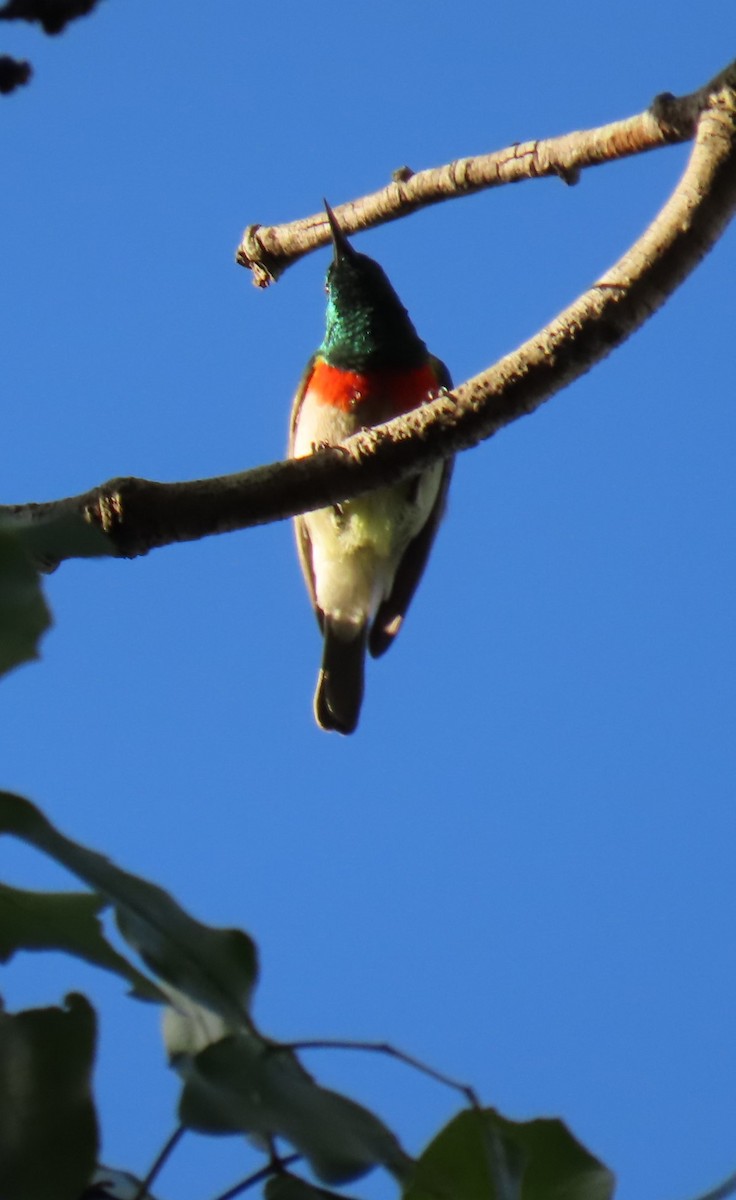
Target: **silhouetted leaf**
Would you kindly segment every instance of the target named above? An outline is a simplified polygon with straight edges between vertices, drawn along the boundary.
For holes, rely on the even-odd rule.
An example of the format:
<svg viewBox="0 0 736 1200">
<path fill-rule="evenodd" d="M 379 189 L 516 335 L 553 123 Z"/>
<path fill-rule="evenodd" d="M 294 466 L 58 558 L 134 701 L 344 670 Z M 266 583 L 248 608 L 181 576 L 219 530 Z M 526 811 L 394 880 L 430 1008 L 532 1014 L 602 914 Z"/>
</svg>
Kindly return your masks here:
<svg viewBox="0 0 736 1200">
<path fill-rule="evenodd" d="M 343 1192 L 337 1193 L 309 1183 L 295 1176 L 286 1174 L 273 1177 L 267 1183 L 264 1189 L 264 1200 L 351 1200 Z"/>
<path fill-rule="evenodd" d="M 360 1177 L 379 1164 L 401 1180 L 407 1179 L 413 1165 L 390 1130 L 373 1113 L 344 1096 L 319 1086 L 288 1049 L 271 1045 L 262 1040 L 243 1034 L 222 1039 L 192 1058 L 185 1055 L 176 1064 L 185 1081 L 179 1112 L 183 1124 L 205 1133 L 251 1133 L 284 1137 L 307 1159 L 316 1175 L 327 1183 L 340 1184 Z"/>
<path fill-rule="evenodd" d="M 17 19 L 39 23 L 47 34 L 56 34 L 62 31 L 67 23 L 91 12 L 100 0 L 8 0 L 0 9 L 0 20 L 13 20 Z"/>
<path fill-rule="evenodd" d="M 66 1009 L 56 1007 L 28 1010 L 16 1014 L 0 1013 L 0 1195 L 3 1200 L 77 1200 L 87 1184 L 96 1161 L 97 1127 L 91 1092 L 91 1076 L 95 1044 L 95 1013 L 84 997 L 72 994 L 66 997 Z"/>
<path fill-rule="evenodd" d="M 225 1018 L 233 1026 L 251 1026 L 246 1008 L 257 977 L 256 946 L 244 932 L 232 929 L 215 929 L 200 923 L 190 916 L 162 889 L 118 868 L 103 856 L 65 837 L 28 800 L 0 791 L 0 832 L 11 833 L 48 854 L 112 902 L 121 933 L 159 978 Z"/>
<path fill-rule="evenodd" d="M 26 84 L 30 80 L 32 73 L 31 65 L 25 60 L 19 60 L 7 55 L 0 55 L 0 94 L 9 94 L 18 87 Z"/>
<path fill-rule="evenodd" d="M 66 866 L 114 904 L 120 929 L 158 977 L 173 1007 L 166 1013 L 165 1036 L 174 1064 L 185 1081 L 180 1108 L 182 1123 L 204 1132 L 282 1136 L 304 1155 L 319 1178 L 328 1183 L 342 1183 L 359 1177 L 380 1164 L 401 1180 L 407 1179 L 412 1165 L 393 1134 L 374 1114 L 344 1096 L 318 1086 L 290 1050 L 259 1036 L 246 1009 L 256 977 L 255 947 L 243 932 L 208 928 L 191 918 L 163 890 L 117 868 L 104 857 L 63 836 L 28 800 L 0 791 L 0 831 L 22 838 Z"/>
<path fill-rule="evenodd" d="M 482 1196 L 490 1200 L 611 1200 L 614 1184 L 614 1176 L 576 1140 L 560 1120 L 542 1119 L 520 1123 L 507 1120 L 491 1109 L 463 1111 L 440 1132 L 417 1161 L 413 1180 L 403 1194 L 403 1200 L 477 1200 Z"/>
<path fill-rule="evenodd" d="M 17 538 L 5 530 L 0 530 L 0 675 L 21 664 L 38 657 L 38 641 L 51 622 L 51 618 L 42 593 L 39 576 Z"/>
<path fill-rule="evenodd" d="M 106 939 L 98 915 L 110 902 L 95 893 L 40 893 L 13 888 L 0 883 L 0 962 L 7 962 L 16 951 L 58 950 L 68 953 L 117 974 L 132 984 L 136 995 L 140 998 L 162 1002 L 167 998 L 136 967 L 116 951 Z"/>
</svg>

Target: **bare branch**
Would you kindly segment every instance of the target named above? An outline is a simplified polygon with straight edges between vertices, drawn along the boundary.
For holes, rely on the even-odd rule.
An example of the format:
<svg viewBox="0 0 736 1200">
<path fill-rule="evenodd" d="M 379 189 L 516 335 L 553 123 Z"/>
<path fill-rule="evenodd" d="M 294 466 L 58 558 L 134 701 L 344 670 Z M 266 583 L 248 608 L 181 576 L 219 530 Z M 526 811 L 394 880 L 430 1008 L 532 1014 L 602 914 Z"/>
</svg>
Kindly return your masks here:
<svg viewBox="0 0 736 1200">
<path fill-rule="evenodd" d="M 136 479 L 116 479 L 81 496 L 46 504 L 1 507 L 0 522 L 17 531 L 34 556 L 47 564 L 64 558 L 103 554 L 134 557 L 158 546 L 266 523 L 343 500 L 410 475 L 434 461 L 478 444 L 511 422 L 531 412 L 567 384 L 584 374 L 646 321 L 689 274 L 717 240 L 736 209 L 736 92 L 727 85 L 712 95 L 708 106 L 700 115 L 692 155 L 673 194 L 646 232 L 610 270 L 541 332 L 493 366 L 449 393 L 387 424 L 361 432 L 338 447 L 328 447 L 307 458 L 263 466 L 244 473 L 188 483 L 165 484 Z"/>
<path fill-rule="evenodd" d="M 736 87 L 736 62 L 732 63 L 702 88 L 679 99 L 667 92 L 655 98 L 650 108 L 640 114 L 594 129 L 570 133 L 561 137 L 520 143 L 493 153 L 454 160 L 447 165 L 415 172 L 406 166 L 395 171 L 391 183 L 376 192 L 335 209 L 342 230 L 348 235 L 397 219 L 417 209 L 471 193 L 525 180 L 555 176 L 569 184 L 577 184 L 581 170 L 693 138 L 700 113 L 709 105 L 711 96 L 725 87 Z M 236 261 L 253 271 L 254 285 L 265 288 L 302 256 L 330 242 L 329 228 L 323 211 L 313 216 L 278 226 L 249 225 L 236 252 Z"/>
</svg>

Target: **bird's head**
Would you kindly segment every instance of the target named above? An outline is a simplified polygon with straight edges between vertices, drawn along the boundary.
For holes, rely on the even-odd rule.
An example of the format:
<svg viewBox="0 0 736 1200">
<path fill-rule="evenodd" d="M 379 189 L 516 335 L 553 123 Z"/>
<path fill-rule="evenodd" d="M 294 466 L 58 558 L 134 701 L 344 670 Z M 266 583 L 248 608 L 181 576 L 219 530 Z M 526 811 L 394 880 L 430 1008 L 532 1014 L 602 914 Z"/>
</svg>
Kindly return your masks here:
<svg viewBox="0 0 736 1200">
<path fill-rule="evenodd" d="M 375 260 L 355 250 L 346 237 L 329 205 L 324 202 L 333 242 L 333 260 L 327 271 L 326 288 L 328 298 L 325 339 L 320 350 L 330 364 L 347 369 L 360 370 L 382 367 L 410 368 L 426 362 L 427 350 L 423 341 L 419 338 L 407 312 L 382 268 Z"/>
</svg>

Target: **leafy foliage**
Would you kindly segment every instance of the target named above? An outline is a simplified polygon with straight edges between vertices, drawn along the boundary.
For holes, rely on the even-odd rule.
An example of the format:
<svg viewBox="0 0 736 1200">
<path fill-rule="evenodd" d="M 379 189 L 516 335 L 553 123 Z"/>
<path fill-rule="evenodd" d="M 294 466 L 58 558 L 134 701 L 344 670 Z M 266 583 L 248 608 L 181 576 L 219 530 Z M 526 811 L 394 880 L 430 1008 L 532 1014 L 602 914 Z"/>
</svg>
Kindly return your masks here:
<svg viewBox="0 0 736 1200">
<path fill-rule="evenodd" d="M 96 889 L 96 895 L 26 893 L 4 887 L 0 899 L 10 916 L 0 949 L 6 959 L 18 949 L 59 948 L 133 981 L 137 994 L 170 1003 L 165 1022 L 165 1036 L 171 1059 L 184 1080 L 179 1114 L 184 1125 L 205 1133 L 249 1133 L 286 1138 L 305 1156 L 317 1176 L 332 1184 L 356 1178 L 380 1164 L 399 1178 L 407 1178 L 411 1161 L 379 1118 L 353 1101 L 315 1083 L 290 1049 L 261 1036 L 247 1010 L 257 975 L 256 950 L 251 938 L 242 931 L 213 929 L 195 920 L 161 889 L 118 868 L 102 856 L 63 836 L 31 802 L 9 793 L 0 793 L 0 832 L 12 834 L 50 855 Z M 96 916 L 107 902 L 113 905 L 121 933 L 159 979 L 157 987 L 107 943 Z"/>
<path fill-rule="evenodd" d="M 240 1131 L 283 1136 L 304 1155 L 318 1178 L 338 1185 L 358 1178 L 375 1166 L 382 1165 L 400 1179 L 407 1177 L 411 1162 L 392 1133 L 375 1115 L 346 1097 L 317 1085 L 288 1049 L 241 1036 L 220 1039 L 186 1063 L 183 1073 L 186 1082 L 180 1105 L 180 1117 L 187 1126 L 208 1133 L 232 1133 Z"/>
<path fill-rule="evenodd" d="M 8 55 L 0 55 L 0 94 L 8 94 L 29 81 L 32 73 L 30 65 L 27 61 L 16 59 Z"/>
<path fill-rule="evenodd" d="M 239 930 L 216 930 L 201 924 L 184 912 L 164 890 L 118 868 L 103 856 L 66 838 L 27 800 L 4 792 L 0 796 L 0 832 L 12 833 L 45 852 L 91 886 L 114 907 L 120 932 L 162 981 L 182 991 L 235 1024 L 249 1024 L 246 1007 L 257 976 L 256 949 L 251 939 Z"/>
<path fill-rule="evenodd" d="M 317 1084 L 289 1047 L 262 1036 L 248 1009 L 257 977 L 257 955 L 253 941 L 244 931 L 211 928 L 196 920 L 162 889 L 117 867 L 104 857 L 61 834 L 33 804 L 18 796 L 0 791 L 0 831 L 22 839 L 61 863 L 93 889 L 91 893 L 32 893 L 0 885 L 0 959 L 6 960 L 19 950 L 57 949 L 81 958 L 132 982 L 135 996 L 165 1004 L 164 1037 L 171 1062 L 183 1080 L 178 1115 L 183 1126 L 205 1134 L 245 1133 L 258 1136 L 267 1147 L 282 1137 L 306 1160 L 317 1178 L 329 1185 L 342 1185 L 381 1165 L 402 1185 L 404 1200 L 576 1200 L 610 1200 L 613 1179 L 558 1121 L 510 1122 L 491 1110 L 468 1109 L 459 1114 L 414 1163 L 379 1117 L 347 1097 Z M 78 1025 L 66 1039 L 62 1058 L 47 1029 L 52 1018 L 22 1013 L 0 1028 L 0 1067 L 11 1093 L 18 1088 L 17 1061 L 31 1031 L 32 1084 L 23 1095 L 29 1129 L 38 1142 L 51 1148 L 35 1157 L 54 1162 L 57 1131 L 47 1113 L 60 1103 L 74 1128 L 63 1141 L 75 1169 L 62 1162 L 79 1194 L 94 1167 L 95 1125 L 89 1086 L 95 1020 L 86 999 L 69 999 L 69 1015 L 52 1009 L 55 1037 L 62 1017 Z M 281 1170 L 276 1159 L 266 1192 L 267 1200 L 312 1200 L 336 1195 Z M 31 1149 L 24 1144 L 3 1156 L 0 1139 L 0 1160 L 20 1164 L 3 1195 L 10 1200 L 46 1200 L 46 1175 L 38 1182 L 22 1177 L 21 1166 Z M 98 916 L 107 905 L 112 905 L 121 934 L 157 979 L 151 980 L 108 942 Z M 65 1089 L 75 1091 L 76 1105 L 59 1098 Z"/>
<path fill-rule="evenodd" d="M 47 34 L 59 34 L 69 22 L 88 14 L 95 8 L 100 0 L 8 0 L 0 9 L 0 20 L 21 20 L 40 24 Z"/>
</svg>

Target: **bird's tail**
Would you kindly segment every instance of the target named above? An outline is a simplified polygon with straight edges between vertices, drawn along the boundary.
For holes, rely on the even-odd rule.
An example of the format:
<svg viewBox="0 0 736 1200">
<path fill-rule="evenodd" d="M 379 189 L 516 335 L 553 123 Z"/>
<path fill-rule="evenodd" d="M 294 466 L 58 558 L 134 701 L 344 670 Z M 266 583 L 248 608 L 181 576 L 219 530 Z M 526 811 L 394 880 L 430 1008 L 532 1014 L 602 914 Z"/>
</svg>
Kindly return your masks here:
<svg viewBox="0 0 736 1200">
<path fill-rule="evenodd" d="M 323 657 L 314 700 L 314 712 L 318 725 L 325 730 L 335 730 L 343 734 L 351 734 L 357 726 L 363 695 L 367 624 L 357 630 L 351 629 L 352 637 L 345 637 L 345 631 L 325 617 Z"/>
</svg>

